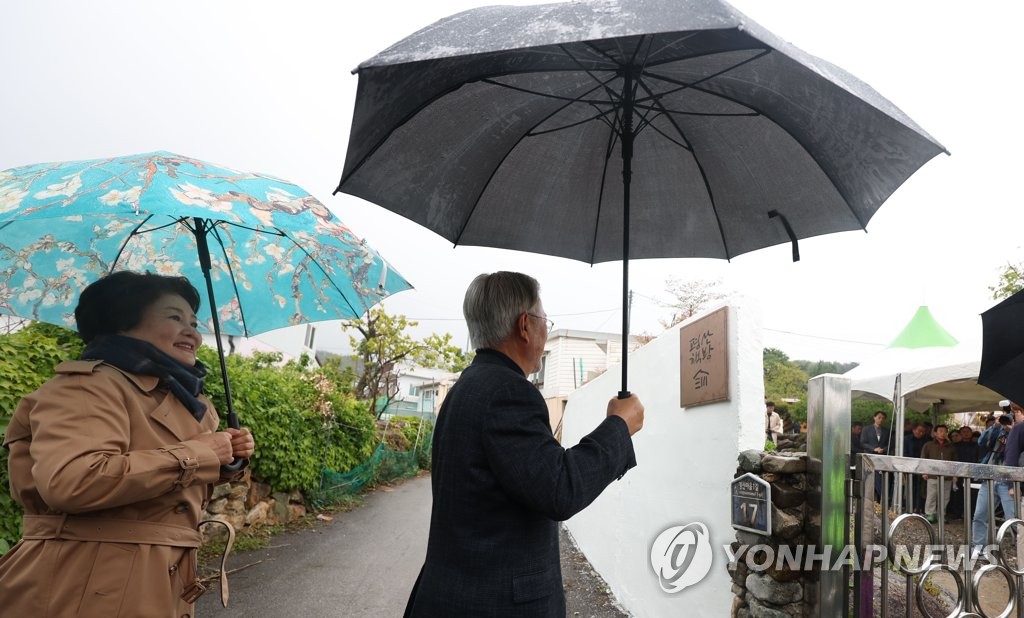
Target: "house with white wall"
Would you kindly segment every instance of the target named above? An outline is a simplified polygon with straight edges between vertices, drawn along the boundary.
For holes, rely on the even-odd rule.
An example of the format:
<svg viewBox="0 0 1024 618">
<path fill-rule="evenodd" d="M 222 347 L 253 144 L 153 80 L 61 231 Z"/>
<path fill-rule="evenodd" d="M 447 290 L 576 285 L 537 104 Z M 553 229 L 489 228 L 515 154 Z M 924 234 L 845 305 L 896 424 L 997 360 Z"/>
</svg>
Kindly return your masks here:
<svg viewBox="0 0 1024 618">
<path fill-rule="evenodd" d="M 434 380 L 419 385 L 419 391 L 422 402 L 422 407 L 426 413 L 431 410 L 435 417 L 438 413 L 443 402 L 449 391 L 458 379 L 461 373 L 445 373 Z M 432 409 L 428 410 L 428 404 L 432 405 Z"/>
<path fill-rule="evenodd" d="M 547 403 L 553 429 L 557 438 L 560 434 L 560 425 L 568 396 L 585 383 L 602 374 L 610 368 L 620 364 L 622 356 L 622 333 L 612 333 L 566 329 L 559 329 L 550 333 L 545 348 L 540 371 L 529 376 L 530 380 L 537 386 Z M 638 341 L 631 337 L 630 350 L 639 346 Z"/>
<path fill-rule="evenodd" d="M 568 396 L 578 388 L 621 362 L 622 349 L 620 333 L 612 333 L 566 329 L 560 329 L 550 333 L 546 343 L 540 371 L 529 375 L 529 379 L 536 385 L 547 403 L 552 428 L 558 438 L 560 433 L 559 429 Z M 416 382 L 417 394 L 408 393 L 404 395 L 409 402 L 410 409 L 416 397 L 420 398 L 418 410 L 426 412 L 429 408 L 424 397 L 432 401 L 435 415 L 448 391 L 460 374 L 442 373 L 431 382 Z M 630 339 L 630 350 L 635 349 L 641 344 L 634 338 Z M 416 373 L 408 378 L 410 385 L 421 375 Z M 401 414 L 410 412 L 398 412 L 396 408 L 392 413 Z"/>
<path fill-rule="evenodd" d="M 447 389 L 445 382 L 450 379 L 453 383 L 452 375 L 444 370 L 418 367 L 404 367 L 399 369 L 397 380 L 397 393 L 389 405 L 387 412 L 393 415 L 431 417 L 435 414 Z"/>
</svg>

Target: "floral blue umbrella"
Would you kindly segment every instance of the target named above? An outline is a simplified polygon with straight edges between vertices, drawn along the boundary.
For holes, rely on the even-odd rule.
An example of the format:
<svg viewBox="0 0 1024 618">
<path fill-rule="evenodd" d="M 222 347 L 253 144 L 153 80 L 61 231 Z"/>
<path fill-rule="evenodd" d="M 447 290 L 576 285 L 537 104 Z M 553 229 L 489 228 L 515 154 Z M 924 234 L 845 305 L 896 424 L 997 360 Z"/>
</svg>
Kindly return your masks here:
<svg viewBox="0 0 1024 618">
<path fill-rule="evenodd" d="M 216 335 L 228 402 L 228 420 L 235 423 L 219 334 L 246 336 L 305 322 L 356 317 L 390 294 L 412 286 L 335 218 L 324 205 L 298 186 L 267 175 L 237 171 L 163 151 L 105 159 L 37 164 L 0 171 L 0 312 L 72 327 L 79 290 L 104 275 L 119 270 L 152 271 L 206 281 L 211 315 L 201 319 L 200 329 Z"/>
</svg>

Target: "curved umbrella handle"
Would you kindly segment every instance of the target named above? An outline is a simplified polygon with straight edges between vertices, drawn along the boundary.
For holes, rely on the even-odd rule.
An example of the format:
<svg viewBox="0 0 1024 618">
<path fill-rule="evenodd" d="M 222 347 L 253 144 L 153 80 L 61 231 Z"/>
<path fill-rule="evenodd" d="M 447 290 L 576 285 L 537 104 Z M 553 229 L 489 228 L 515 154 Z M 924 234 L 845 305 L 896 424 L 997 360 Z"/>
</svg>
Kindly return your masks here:
<svg viewBox="0 0 1024 618">
<path fill-rule="evenodd" d="M 241 471 L 247 467 L 249 463 L 249 459 L 245 458 L 236 458 L 229 464 L 221 465 L 221 476 L 229 476 Z"/>
</svg>

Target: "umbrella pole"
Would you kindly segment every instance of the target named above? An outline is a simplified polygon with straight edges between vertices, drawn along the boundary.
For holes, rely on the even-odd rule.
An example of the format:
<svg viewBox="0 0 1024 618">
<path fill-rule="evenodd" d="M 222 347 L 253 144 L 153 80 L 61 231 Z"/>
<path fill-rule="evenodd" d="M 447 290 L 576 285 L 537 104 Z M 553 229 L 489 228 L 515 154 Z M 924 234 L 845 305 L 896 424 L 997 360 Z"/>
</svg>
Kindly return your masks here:
<svg viewBox="0 0 1024 618">
<path fill-rule="evenodd" d="M 211 274 L 212 267 L 207 238 L 207 229 L 203 218 L 195 217 L 194 221 L 195 227 L 193 231 L 196 238 L 200 264 L 205 279 L 218 355 L 223 381 L 227 409 L 226 420 L 228 427 L 238 429 L 240 425 L 233 407 L 233 400 L 231 394 L 219 322 L 217 314 Z M 243 469 L 249 461 L 241 458 L 236 458 L 231 464 L 221 466 L 225 472 L 233 472 Z"/>
<path fill-rule="evenodd" d="M 632 68 L 627 66 L 624 70 L 623 103 L 622 134 L 621 154 L 623 169 L 622 173 L 623 181 L 623 265 L 622 288 L 622 332 L 621 389 L 618 394 L 618 399 L 624 399 L 630 396 L 627 386 L 628 363 L 629 319 L 630 306 L 628 298 L 629 282 L 630 199 L 630 191 L 632 170 L 631 165 L 634 138 L 633 129 L 633 114 L 634 110 Z"/>
</svg>

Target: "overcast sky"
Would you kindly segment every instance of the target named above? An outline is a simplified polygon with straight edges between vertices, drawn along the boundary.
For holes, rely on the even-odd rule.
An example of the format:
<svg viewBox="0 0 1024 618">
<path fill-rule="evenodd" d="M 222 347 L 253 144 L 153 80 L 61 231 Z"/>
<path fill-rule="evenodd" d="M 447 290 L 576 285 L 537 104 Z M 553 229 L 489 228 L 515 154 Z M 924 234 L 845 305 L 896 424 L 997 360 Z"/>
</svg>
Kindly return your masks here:
<svg viewBox="0 0 1024 618">
<path fill-rule="evenodd" d="M 621 266 L 615 263 L 592 266 L 559 258 L 472 247 L 455 247 L 429 231 L 358 198 L 331 194 L 341 174 L 357 81 L 350 69 L 394 42 L 443 16 L 486 3 L 467 0 L 344 2 L 323 1 L 179 0 L 175 2 L 35 0 L 5 3 L 0 11 L 0 119 L 0 169 L 32 163 L 168 150 L 236 168 L 274 174 L 302 185 L 329 206 L 352 230 L 381 252 L 418 289 L 391 297 L 384 306 L 421 322 L 420 334 L 449 331 L 465 344 L 460 299 L 474 275 L 500 269 L 520 270 L 539 277 L 547 311 L 559 328 L 618 331 Z M 633 262 L 630 281 L 635 292 L 633 332 L 657 333 L 670 311 L 662 306 L 666 278 L 722 278 L 726 287 L 760 303 L 766 343 L 800 359 L 863 360 L 893 338 L 922 303 L 960 340 L 980 336 L 979 313 L 993 304 L 988 287 L 995 284 L 1001 265 L 1022 260 L 1021 156 L 1015 151 L 1024 140 L 1016 83 L 1020 74 L 1019 30 L 1024 4 L 990 0 L 969 3 L 863 0 L 858 2 L 737 0 L 733 6 L 797 46 L 847 69 L 893 101 L 953 154 L 932 159 L 885 203 L 864 232 L 851 232 L 801 241 L 801 262 L 791 263 L 789 246 L 765 249 L 732 260 L 650 260 Z M 322 344 L 337 350 L 344 340 L 332 325 L 319 328 Z"/>
</svg>

